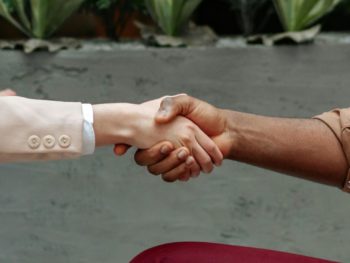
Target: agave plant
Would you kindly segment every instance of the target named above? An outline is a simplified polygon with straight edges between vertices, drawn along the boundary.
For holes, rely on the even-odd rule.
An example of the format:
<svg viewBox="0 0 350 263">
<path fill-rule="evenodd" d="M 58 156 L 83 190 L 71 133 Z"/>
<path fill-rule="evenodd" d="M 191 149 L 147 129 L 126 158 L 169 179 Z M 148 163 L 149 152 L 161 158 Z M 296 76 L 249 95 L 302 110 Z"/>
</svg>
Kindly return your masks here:
<svg viewBox="0 0 350 263">
<path fill-rule="evenodd" d="M 310 26 L 329 12 L 333 10 L 333 8 L 342 0 L 274 0 L 277 12 L 284 27 L 285 31 L 300 31 Z"/>
<path fill-rule="evenodd" d="M 149 11 L 153 18 L 164 32 L 165 34 L 173 36 L 178 35 L 189 20 L 192 14 L 202 1 L 203 0 L 145 0 L 146 5 Z"/>
<path fill-rule="evenodd" d="M 63 23 L 71 15 L 78 9 L 84 0 L 71 0 L 67 1 L 57 0 L 0 0 L 0 15 L 2 16 L 27 35 L 34 38 L 46 38 L 52 35 Z"/>
</svg>

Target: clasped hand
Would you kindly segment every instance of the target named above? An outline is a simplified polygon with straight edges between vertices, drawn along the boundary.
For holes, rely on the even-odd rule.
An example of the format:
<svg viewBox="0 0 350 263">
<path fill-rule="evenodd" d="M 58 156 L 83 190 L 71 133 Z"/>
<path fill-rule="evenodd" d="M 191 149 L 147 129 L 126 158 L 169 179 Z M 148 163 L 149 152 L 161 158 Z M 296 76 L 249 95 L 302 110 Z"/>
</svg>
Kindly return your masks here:
<svg viewBox="0 0 350 263">
<path fill-rule="evenodd" d="M 193 177 L 197 177 L 201 172 L 210 173 L 213 169 L 214 165 L 219 166 L 230 151 L 229 136 L 225 111 L 216 108 L 209 104 L 186 95 L 178 95 L 171 97 L 167 97 L 157 100 L 144 103 L 139 106 L 144 115 L 139 125 L 140 132 L 135 135 L 135 141 L 128 144 L 139 148 L 135 155 L 135 159 L 138 164 L 143 166 L 147 166 L 149 172 L 155 175 L 162 175 L 163 180 L 168 182 L 181 181 L 186 181 Z M 119 144 L 115 146 L 114 151 L 116 155 L 123 155 L 129 147 L 127 144 Z"/>
</svg>

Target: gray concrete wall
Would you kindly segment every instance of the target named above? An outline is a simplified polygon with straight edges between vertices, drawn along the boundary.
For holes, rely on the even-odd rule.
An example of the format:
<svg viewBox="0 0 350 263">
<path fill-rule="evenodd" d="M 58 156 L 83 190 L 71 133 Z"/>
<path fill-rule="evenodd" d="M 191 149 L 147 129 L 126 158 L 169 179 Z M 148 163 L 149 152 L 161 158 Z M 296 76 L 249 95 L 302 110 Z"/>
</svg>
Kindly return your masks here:
<svg viewBox="0 0 350 263">
<path fill-rule="evenodd" d="M 229 162 L 209 176 L 205 175 L 189 183 L 166 184 L 133 163 L 132 154 L 117 160 L 111 153 L 111 149 L 98 149 L 95 155 L 76 161 L 62 161 L 46 163 L 0 165 L 0 262 L 36 263 L 41 262 L 90 263 L 94 262 L 115 263 L 126 262 L 142 250 L 166 242 L 195 240 L 261 247 L 350 262 L 348 247 L 350 243 L 350 197 L 335 189 L 284 176 L 242 164 Z M 344 107 L 350 105 L 350 46 L 305 46 L 301 47 L 172 50 L 63 51 L 57 54 L 37 53 L 28 56 L 18 52 L 0 51 L 0 86 L 14 88 L 20 95 L 36 98 L 90 102 L 140 102 L 167 94 L 186 92 L 220 106 L 254 113 L 292 117 L 309 117 L 337 106 Z"/>
</svg>

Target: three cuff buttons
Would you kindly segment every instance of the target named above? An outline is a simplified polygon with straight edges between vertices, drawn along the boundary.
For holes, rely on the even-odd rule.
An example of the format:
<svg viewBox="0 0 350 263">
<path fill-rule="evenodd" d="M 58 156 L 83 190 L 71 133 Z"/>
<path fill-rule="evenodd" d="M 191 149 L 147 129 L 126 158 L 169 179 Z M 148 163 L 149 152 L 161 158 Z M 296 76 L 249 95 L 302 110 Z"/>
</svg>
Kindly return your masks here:
<svg viewBox="0 0 350 263">
<path fill-rule="evenodd" d="M 35 135 L 33 135 L 28 138 L 28 146 L 32 149 L 38 149 L 42 143 L 46 149 L 52 149 L 56 144 L 56 139 L 55 137 L 51 135 L 47 135 L 42 138 L 42 140 L 39 136 Z M 71 137 L 67 135 L 63 135 L 59 137 L 58 142 L 58 143 L 61 148 L 68 148 L 71 144 Z"/>
</svg>

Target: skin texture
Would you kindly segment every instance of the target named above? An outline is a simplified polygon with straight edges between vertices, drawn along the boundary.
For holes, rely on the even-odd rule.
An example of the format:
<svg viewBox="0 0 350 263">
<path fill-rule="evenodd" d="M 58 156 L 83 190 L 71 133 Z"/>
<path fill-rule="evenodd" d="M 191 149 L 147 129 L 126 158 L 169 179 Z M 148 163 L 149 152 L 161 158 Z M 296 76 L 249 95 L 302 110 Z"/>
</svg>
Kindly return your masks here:
<svg viewBox="0 0 350 263">
<path fill-rule="evenodd" d="M 342 188 L 348 169 L 348 165 L 340 143 L 329 128 L 322 121 L 310 119 L 294 119 L 274 118 L 218 109 L 204 102 L 185 95 L 164 99 L 155 120 L 164 124 L 172 121 L 176 116 L 181 115 L 193 121 L 217 143 L 225 158 L 242 162 L 309 180 Z M 159 167 L 160 162 L 164 164 L 155 172 L 163 174 L 172 174 L 173 178 L 180 178 L 183 171 L 189 167 L 184 160 L 177 160 L 173 154 L 158 154 L 163 144 L 157 144 L 151 149 L 137 151 L 135 158 L 138 164 L 150 167 Z"/>
<path fill-rule="evenodd" d="M 16 96 L 16 92 L 10 89 L 4 89 L 6 90 L 1 90 L 0 92 L 0 96 Z"/>
<path fill-rule="evenodd" d="M 213 170 L 213 164 L 220 165 L 223 159 L 222 153 L 214 142 L 196 125 L 188 119 L 181 116 L 176 117 L 170 123 L 159 125 L 154 121 L 154 117 L 160 105 L 161 100 L 155 100 L 140 105 L 126 104 L 102 104 L 93 106 L 94 114 L 94 127 L 96 139 L 96 146 L 104 146 L 119 143 L 117 144 L 132 145 L 142 149 L 147 149 L 154 145 L 160 141 L 170 141 L 169 149 L 161 148 L 162 152 L 168 153 L 173 149 L 179 149 L 171 153 L 171 156 L 176 156 L 177 159 L 186 159 L 190 154 L 197 162 L 193 161 L 191 167 L 183 171 L 180 177 L 176 175 L 176 179 L 187 180 L 192 176 L 198 176 L 201 170 L 208 173 Z M 150 172 L 154 173 L 158 172 L 153 167 L 149 167 Z M 167 181 L 173 181 L 172 176 L 163 178 Z"/>
</svg>

